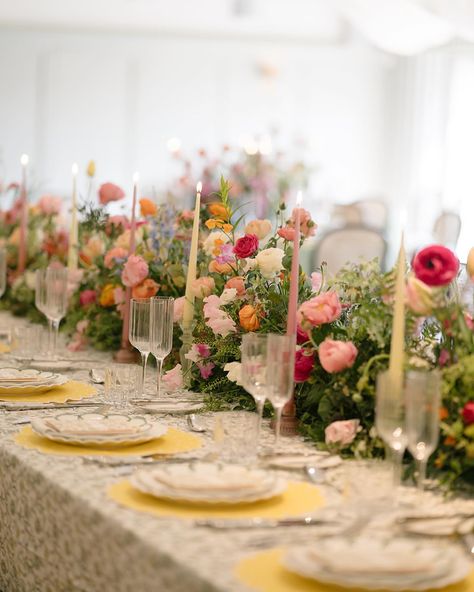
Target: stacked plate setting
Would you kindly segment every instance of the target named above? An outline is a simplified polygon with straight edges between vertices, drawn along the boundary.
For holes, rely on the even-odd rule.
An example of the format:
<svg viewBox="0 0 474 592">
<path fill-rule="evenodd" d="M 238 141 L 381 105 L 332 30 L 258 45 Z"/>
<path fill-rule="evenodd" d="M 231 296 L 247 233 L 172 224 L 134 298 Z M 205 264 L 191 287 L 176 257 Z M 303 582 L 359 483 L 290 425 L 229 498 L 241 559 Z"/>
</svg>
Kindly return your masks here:
<svg viewBox="0 0 474 592">
<path fill-rule="evenodd" d="M 396 538 L 385 540 L 367 536 L 362 536 L 354 540 L 335 537 L 319 540 L 317 546 L 292 548 L 288 551 L 283 560 L 284 567 L 299 575 L 325 583 L 351 588 L 355 587 L 370 590 L 385 590 L 395 592 L 406 590 L 419 591 L 441 588 L 464 579 L 470 573 L 471 565 L 465 554 L 457 546 L 405 538 Z"/>
<path fill-rule="evenodd" d="M 91 446 L 111 448 L 135 444 L 141 444 L 163 436 L 167 432 L 168 428 L 165 424 L 151 421 L 145 417 L 137 416 L 132 417 L 121 414 L 86 413 L 82 414 L 65 413 L 52 416 L 34 419 L 31 424 L 33 431 L 44 438 L 57 442 L 79 446 Z"/>
<path fill-rule="evenodd" d="M 5 368 L 0 370 L 0 395 L 16 395 L 20 394 L 29 395 L 39 394 L 60 386 L 68 382 L 68 378 L 60 374 L 49 372 L 42 372 L 35 370 L 20 370 L 13 368 Z"/>
<path fill-rule="evenodd" d="M 228 504 L 243 503 L 248 503 L 271 498 L 282 494 L 287 486 L 284 480 L 267 471 L 236 465 L 225 465 L 197 462 L 198 463 L 168 465 L 156 468 L 150 471 L 139 471 L 132 477 L 131 482 L 134 487 L 143 493 L 161 498 L 194 503 Z"/>
</svg>

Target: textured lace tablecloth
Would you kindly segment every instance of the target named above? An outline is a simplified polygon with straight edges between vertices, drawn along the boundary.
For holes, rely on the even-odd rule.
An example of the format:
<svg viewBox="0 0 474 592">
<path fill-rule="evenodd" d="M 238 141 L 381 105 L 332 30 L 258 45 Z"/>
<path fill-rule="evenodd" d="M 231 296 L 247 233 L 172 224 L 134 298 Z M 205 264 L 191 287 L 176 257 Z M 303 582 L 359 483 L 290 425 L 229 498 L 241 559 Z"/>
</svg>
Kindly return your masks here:
<svg viewBox="0 0 474 592">
<path fill-rule="evenodd" d="M 258 541 L 263 539 L 263 546 L 277 545 L 290 541 L 307 542 L 317 535 L 316 527 L 301 527 L 268 531 L 214 531 L 196 527 L 176 519 L 161 519 L 120 507 L 106 497 L 106 487 L 123 477 L 123 468 L 105 467 L 85 463 L 78 457 L 53 457 L 22 448 L 13 442 L 14 433 L 23 427 L 13 424 L 20 418 L 37 416 L 48 412 L 40 411 L 0 412 L 0 591 L 5 592 L 152 592 L 245 591 L 245 587 L 233 578 L 233 568 L 236 562 L 248 553 L 258 550 Z M 80 362 L 81 369 L 68 372 L 71 377 L 87 381 L 89 368 L 111 359 L 107 356 L 93 353 L 94 362 Z M 213 415 L 203 415 L 199 420 L 210 429 L 203 437 L 207 444 L 198 452 L 205 455 L 212 445 Z M 168 416 L 166 422 L 186 430 L 185 418 Z M 328 501 L 334 501 L 339 495 L 334 487 L 322 487 Z M 307 446 L 298 437 L 287 441 L 292 450 Z M 7 356 L 0 357 L 0 368 L 14 364 Z M 0 326 L 13 322 L 9 317 L 0 314 Z M 266 426 L 264 440 L 271 444 L 271 434 Z M 291 478 L 301 478 L 295 472 Z"/>
</svg>

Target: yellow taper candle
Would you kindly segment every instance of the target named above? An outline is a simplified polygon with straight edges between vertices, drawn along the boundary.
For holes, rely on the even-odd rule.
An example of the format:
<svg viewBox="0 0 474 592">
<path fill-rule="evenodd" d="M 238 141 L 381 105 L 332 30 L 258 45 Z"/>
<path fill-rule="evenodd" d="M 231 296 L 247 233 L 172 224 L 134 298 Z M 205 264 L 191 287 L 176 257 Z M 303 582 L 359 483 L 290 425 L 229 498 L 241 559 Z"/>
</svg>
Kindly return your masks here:
<svg viewBox="0 0 474 592">
<path fill-rule="evenodd" d="M 71 271 L 76 270 L 78 265 L 78 232 L 77 209 L 77 182 L 78 166 L 75 162 L 72 166 L 72 178 L 71 223 L 69 238 L 68 261 L 68 269 Z"/>
<path fill-rule="evenodd" d="M 390 351 L 389 374 L 394 396 L 401 396 L 403 384 L 404 360 L 405 330 L 405 282 L 406 260 L 404 245 L 404 238 L 402 232 L 401 243 L 398 257 L 394 304 L 394 310 Z"/>
<path fill-rule="evenodd" d="M 193 281 L 196 279 L 197 265 L 197 257 L 200 221 L 200 207 L 202 183 L 198 181 L 196 188 L 196 198 L 191 243 L 188 266 L 186 286 L 184 307 L 183 310 L 183 324 L 187 324 L 192 322 L 194 315 L 194 296 L 191 290 Z"/>
</svg>

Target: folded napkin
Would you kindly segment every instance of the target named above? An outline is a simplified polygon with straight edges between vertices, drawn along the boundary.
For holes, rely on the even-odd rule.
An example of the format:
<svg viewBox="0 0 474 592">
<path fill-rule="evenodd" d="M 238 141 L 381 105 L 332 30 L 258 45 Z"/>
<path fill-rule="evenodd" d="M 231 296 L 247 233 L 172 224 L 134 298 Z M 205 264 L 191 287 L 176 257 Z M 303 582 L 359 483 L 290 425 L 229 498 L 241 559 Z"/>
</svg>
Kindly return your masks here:
<svg viewBox="0 0 474 592">
<path fill-rule="evenodd" d="M 154 471 L 153 476 L 154 480 L 163 485 L 171 489 L 192 491 L 198 492 L 202 491 L 229 492 L 247 490 L 253 490 L 261 488 L 264 480 L 254 473 L 243 469 L 238 471 L 238 467 L 234 467 L 233 470 L 224 470 L 220 472 L 203 472 L 197 473 L 195 469 L 190 469 L 173 473 L 165 471 Z"/>
<path fill-rule="evenodd" d="M 86 420 L 82 421 L 72 420 L 59 420 L 52 418 L 45 418 L 44 425 L 58 433 L 74 435 L 103 436 L 101 435 L 110 436 L 131 435 L 143 431 L 143 426 L 124 425 L 122 421 L 116 423 L 109 421 L 105 425 L 103 421 Z"/>
</svg>

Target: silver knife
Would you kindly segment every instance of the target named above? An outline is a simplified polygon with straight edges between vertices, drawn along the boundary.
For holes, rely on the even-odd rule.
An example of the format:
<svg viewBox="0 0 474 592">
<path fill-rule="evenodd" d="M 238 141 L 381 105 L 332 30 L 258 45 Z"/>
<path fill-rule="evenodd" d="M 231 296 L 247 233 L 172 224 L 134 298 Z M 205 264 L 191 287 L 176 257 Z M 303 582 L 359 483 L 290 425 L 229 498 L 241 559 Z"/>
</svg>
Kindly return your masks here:
<svg viewBox="0 0 474 592">
<path fill-rule="evenodd" d="M 55 409 L 71 409 L 79 407 L 97 407 L 105 404 L 98 402 L 79 402 L 75 403 L 45 404 L 44 405 L 38 404 L 33 404 L 29 405 L 27 404 L 15 406 L 13 405 L 0 405 L 0 409 L 7 411 L 27 411 Z"/>
<path fill-rule="evenodd" d="M 272 520 L 259 518 L 219 520 L 215 519 L 198 519 L 192 523 L 197 526 L 222 530 L 231 529 L 248 529 L 271 528 L 293 526 L 313 526 L 332 525 L 337 524 L 337 522 L 309 516 L 303 516 L 305 517 L 278 519 L 280 520 Z"/>
</svg>

